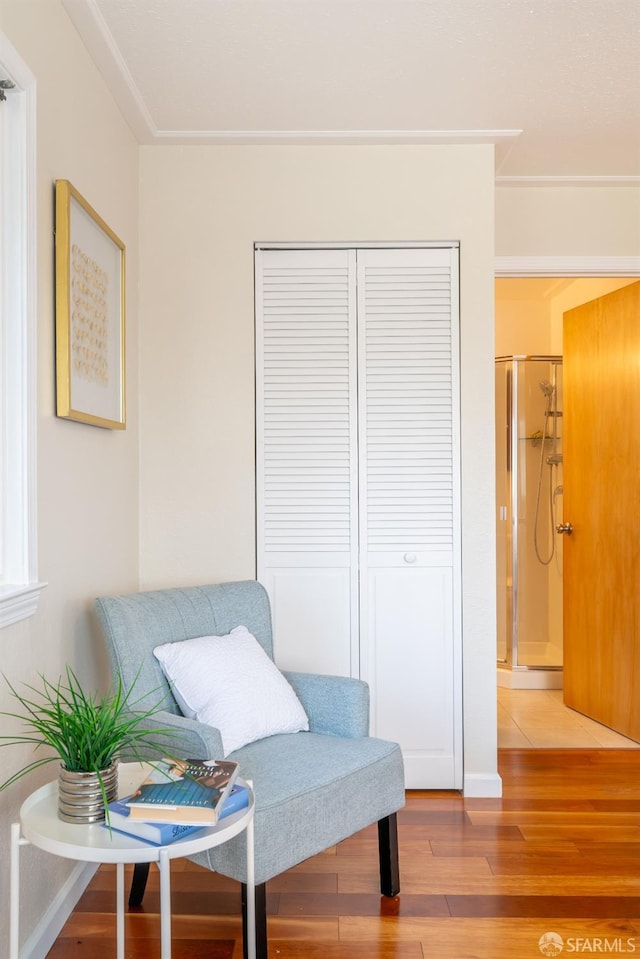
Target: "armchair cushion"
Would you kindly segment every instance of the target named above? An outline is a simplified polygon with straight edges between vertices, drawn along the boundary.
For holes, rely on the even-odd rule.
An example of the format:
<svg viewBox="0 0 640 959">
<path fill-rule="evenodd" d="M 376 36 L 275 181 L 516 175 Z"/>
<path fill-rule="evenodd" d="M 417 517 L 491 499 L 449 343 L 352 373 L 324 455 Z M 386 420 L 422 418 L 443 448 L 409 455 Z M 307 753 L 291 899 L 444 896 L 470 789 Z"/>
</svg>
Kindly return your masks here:
<svg viewBox="0 0 640 959">
<path fill-rule="evenodd" d="M 224 756 L 247 744 L 270 736 L 309 730 L 308 718 L 294 690 L 245 625 L 240 625 L 224 636 L 203 636 L 156 646 L 153 651 L 172 687 L 173 695 L 186 717 L 216 728 L 221 732 Z"/>
<path fill-rule="evenodd" d="M 253 782 L 256 804 L 254 823 L 255 833 L 255 883 L 263 882 L 337 843 L 402 806 L 404 799 L 402 754 L 397 744 L 373 738 L 344 738 L 308 732 L 291 736 L 277 736 L 250 744 L 231 754 L 230 759 L 238 761 L 242 776 Z M 242 882 L 246 873 L 246 836 L 242 834 L 220 847 L 193 857 L 199 863 Z"/>
</svg>

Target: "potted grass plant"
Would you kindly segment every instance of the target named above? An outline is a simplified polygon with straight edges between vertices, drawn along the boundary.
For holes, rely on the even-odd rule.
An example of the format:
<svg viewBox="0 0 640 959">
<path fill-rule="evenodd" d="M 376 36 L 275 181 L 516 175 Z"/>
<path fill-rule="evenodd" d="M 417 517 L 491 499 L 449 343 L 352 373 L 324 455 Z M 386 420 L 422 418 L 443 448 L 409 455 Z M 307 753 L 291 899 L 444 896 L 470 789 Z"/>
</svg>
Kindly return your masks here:
<svg viewBox="0 0 640 959">
<path fill-rule="evenodd" d="M 116 677 L 105 695 L 85 691 L 72 669 L 67 665 L 65 676 L 53 683 L 40 674 L 40 689 L 25 683 L 25 692 L 21 693 L 4 677 L 13 697 L 20 704 L 21 712 L 0 712 L 4 716 L 20 720 L 24 732 L 0 736 L 0 746 L 19 745 L 32 745 L 38 756 L 0 784 L 0 792 L 29 773 L 50 762 L 60 762 L 58 816 L 67 822 L 86 823 L 100 821 L 106 817 L 108 803 L 117 797 L 118 777 L 118 761 L 122 754 L 142 761 L 148 758 L 148 751 L 163 755 L 167 747 L 157 740 L 158 734 L 171 736 L 171 729 L 150 729 L 145 724 L 147 719 L 162 708 L 162 703 L 137 709 L 141 703 L 131 699 L 135 683 L 126 693 L 120 677 Z"/>
</svg>

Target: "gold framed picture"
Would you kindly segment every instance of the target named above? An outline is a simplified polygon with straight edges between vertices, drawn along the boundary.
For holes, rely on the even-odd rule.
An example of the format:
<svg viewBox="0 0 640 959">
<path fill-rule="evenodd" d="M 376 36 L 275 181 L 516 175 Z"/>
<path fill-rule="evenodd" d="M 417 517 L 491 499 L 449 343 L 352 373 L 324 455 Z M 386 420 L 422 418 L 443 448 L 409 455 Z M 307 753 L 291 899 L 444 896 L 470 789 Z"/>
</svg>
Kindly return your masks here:
<svg viewBox="0 0 640 959">
<path fill-rule="evenodd" d="M 68 180 L 55 180 L 56 355 L 56 410 L 57 416 L 104 428 L 122 429 L 126 427 L 125 396 L 125 246 Z"/>
</svg>

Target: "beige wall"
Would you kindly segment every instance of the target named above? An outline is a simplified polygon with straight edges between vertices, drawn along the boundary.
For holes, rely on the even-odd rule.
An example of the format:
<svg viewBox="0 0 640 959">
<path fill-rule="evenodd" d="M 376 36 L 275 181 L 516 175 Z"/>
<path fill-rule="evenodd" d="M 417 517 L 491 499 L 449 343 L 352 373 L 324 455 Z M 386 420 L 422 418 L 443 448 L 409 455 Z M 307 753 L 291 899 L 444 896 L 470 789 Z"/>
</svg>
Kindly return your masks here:
<svg viewBox="0 0 640 959">
<path fill-rule="evenodd" d="M 255 576 L 254 450 L 253 249 L 254 241 L 398 241 L 452 239 L 461 241 L 461 353 L 464 653 L 465 687 L 465 771 L 470 780 L 496 773 L 494 505 L 493 482 L 493 157 L 492 147 L 432 147 L 188 147 L 143 148 L 141 154 L 141 573 L 143 585 L 152 587 Z"/>
<path fill-rule="evenodd" d="M 628 187 L 571 187 L 525 188 L 501 187 L 496 190 L 496 242 L 496 256 L 640 256 L 640 189 Z"/>
<path fill-rule="evenodd" d="M 40 578 L 48 583 L 35 617 L 0 631 L 2 670 L 13 683 L 33 682 L 40 671 L 56 681 L 68 662 L 86 683 L 104 685 L 107 674 L 105 659 L 89 612 L 96 593 L 136 589 L 138 578 L 137 250 L 138 242 L 138 149 L 58 0 L 0 0 L 0 28 L 37 79 L 38 373 L 38 533 Z M 108 431 L 56 418 L 54 365 L 53 186 L 56 177 L 69 179 L 127 245 L 128 351 L 128 429 L 124 432 Z M 22 942 L 37 936 L 46 910 L 63 891 L 72 868 L 71 863 L 28 848 L 22 854 L 23 877 Z M 0 794 L 0 889 L 0 956 L 8 956 L 9 823 L 15 819 L 22 798 L 36 786 L 56 775 L 53 765 Z M 2 778 L 26 763 L 31 755 L 14 746 L 2 751 Z M 14 707 L 0 679 L 0 711 Z"/>
<path fill-rule="evenodd" d="M 549 354 L 551 340 L 549 302 L 543 290 L 536 296 L 536 283 L 545 284 L 544 280 L 497 279 L 495 289 L 495 356 Z"/>
</svg>

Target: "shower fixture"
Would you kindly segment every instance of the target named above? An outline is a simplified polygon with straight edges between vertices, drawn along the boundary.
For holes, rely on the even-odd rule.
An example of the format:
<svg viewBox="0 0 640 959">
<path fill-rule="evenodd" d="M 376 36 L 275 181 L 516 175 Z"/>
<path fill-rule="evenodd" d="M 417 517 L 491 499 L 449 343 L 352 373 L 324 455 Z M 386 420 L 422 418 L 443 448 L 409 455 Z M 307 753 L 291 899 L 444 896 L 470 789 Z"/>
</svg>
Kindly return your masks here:
<svg viewBox="0 0 640 959">
<path fill-rule="evenodd" d="M 557 409 L 556 371 L 554 370 L 553 376 L 554 384 L 546 379 L 540 380 L 538 385 L 545 398 L 545 426 L 542 432 L 536 500 L 534 527 L 534 548 L 537 559 L 544 566 L 549 565 L 555 554 L 555 535 L 558 531 L 555 521 L 556 496 L 553 489 L 554 483 L 554 469 L 559 467 L 563 461 L 563 455 L 558 449 L 558 419 L 562 417 L 562 412 Z M 539 532 L 538 525 L 540 516 L 543 468 L 545 462 L 550 469 L 548 494 L 549 528 L 549 535 L 550 543 L 547 555 L 542 556 L 542 550 L 539 543 Z M 545 457 L 545 445 L 550 442 L 550 450 Z M 552 425 L 551 432 L 546 431 L 550 420 Z"/>
</svg>

